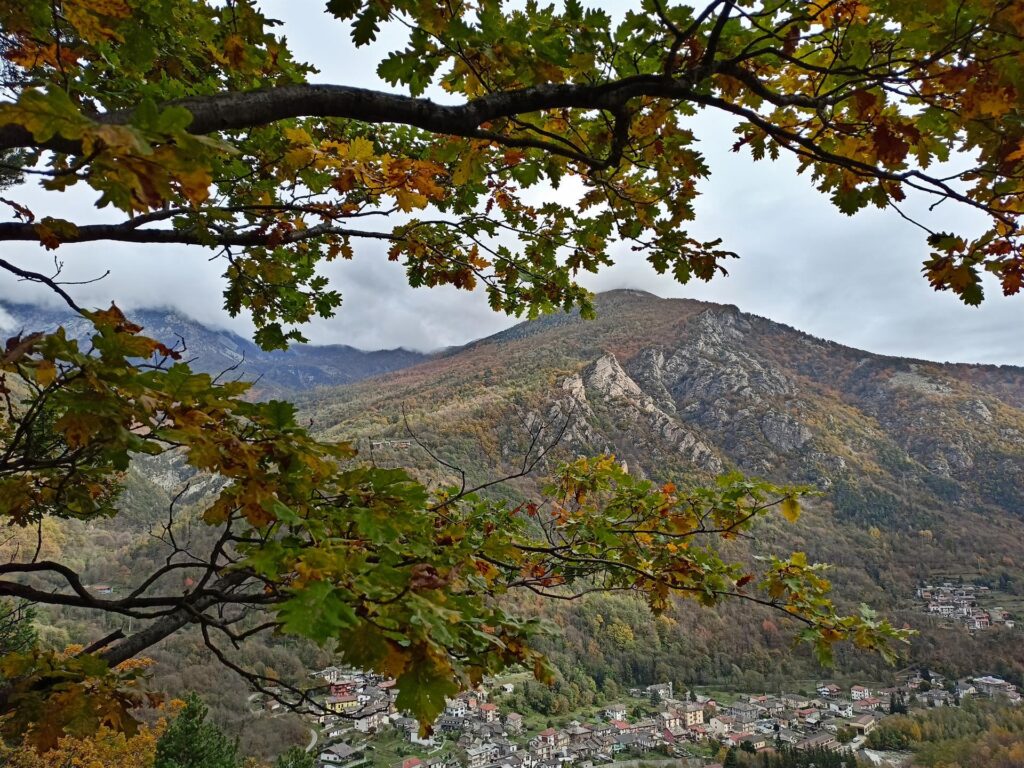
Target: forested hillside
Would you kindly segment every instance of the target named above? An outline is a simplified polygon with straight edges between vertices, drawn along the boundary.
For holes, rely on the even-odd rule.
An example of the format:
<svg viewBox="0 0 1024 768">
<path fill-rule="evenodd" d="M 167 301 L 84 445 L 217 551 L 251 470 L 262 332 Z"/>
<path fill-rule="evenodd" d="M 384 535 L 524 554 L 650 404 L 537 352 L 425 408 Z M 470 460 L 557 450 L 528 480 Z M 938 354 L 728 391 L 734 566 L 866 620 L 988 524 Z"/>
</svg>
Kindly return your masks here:
<svg viewBox="0 0 1024 768">
<path fill-rule="evenodd" d="M 841 603 L 869 603 L 919 630 L 907 659 L 958 674 L 994 672 L 1020 681 L 1024 666 L 1019 630 L 994 629 L 973 634 L 926 617 L 912 599 L 917 583 L 938 577 L 961 578 L 995 586 L 1010 607 L 1021 604 L 1020 564 L 1024 558 L 1024 370 L 1006 367 L 947 365 L 882 357 L 836 345 L 725 306 L 656 297 L 633 290 L 599 295 L 597 320 L 585 321 L 573 315 L 551 315 L 413 365 L 343 387 L 315 386 L 299 395 L 304 414 L 322 435 L 356 440 L 364 460 L 416 468 L 431 481 L 476 484 L 532 470 L 486 491 L 518 500 L 529 497 L 556 461 L 580 454 L 612 452 L 634 473 L 684 485 L 731 469 L 820 490 L 796 525 L 768 522 L 754 541 L 736 543 L 754 556 L 797 549 L 835 566 L 833 578 Z M 792 646 L 792 628 L 773 614 L 730 604 L 713 611 L 686 603 L 657 618 L 629 595 L 596 595 L 576 602 L 516 599 L 559 629 L 546 648 L 562 674 L 553 689 L 532 683 L 521 690 L 531 708 L 556 714 L 595 700 L 612 700 L 623 686 L 671 679 L 678 685 L 786 689 L 827 675 L 887 682 L 895 671 L 873 655 L 839 649 L 838 670 L 823 670 L 807 651 Z M 45 557 L 69 557 L 91 581 L 119 586 L 164 557 L 158 534 L 172 499 L 190 480 L 173 461 L 146 459 L 132 468 L 117 519 L 88 525 L 69 521 L 46 537 Z M 299 723 L 280 721 L 272 733 L 242 727 L 250 716 L 245 685 L 204 655 L 195 633 L 185 633 L 157 649 L 156 685 L 172 691 L 198 689 L 211 704 L 217 720 L 242 736 L 246 749 L 265 754 L 306 738 Z M 282 645 L 251 643 L 243 650 L 246 665 L 301 680 L 305 667 L 330 661 L 302 643 Z M 98 634 L 76 616 L 45 611 L 44 641 L 56 647 Z M 146 316 L 153 327 L 199 339 L 197 367 L 211 370 L 223 364 L 217 335 L 191 323 L 178 330 Z M 179 501 L 181 511 L 202 497 L 209 485 L 192 483 Z M 271 366 L 263 380 L 324 383 L 323 377 L 294 379 Z M 178 522 L 194 536 L 208 535 L 185 515 Z"/>
<path fill-rule="evenodd" d="M 1024 591 L 1019 575 L 1024 555 L 1024 370 L 1010 367 L 951 365 L 884 357 L 834 344 L 729 307 L 623 290 L 599 295 L 596 321 L 563 314 L 529 322 L 419 365 L 368 382 L 307 394 L 303 405 L 318 429 L 334 437 L 359 437 L 365 454 L 379 462 L 418 466 L 429 478 L 455 480 L 463 469 L 470 484 L 520 472 L 525 454 L 560 439 L 533 474 L 541 477 L 557 458 L 608 451 L 623 459 L 632 473 L 683 483 L 734 469 L 780 482 L 808 484 L 822 491 L 796 526 L 777 524 L 751 545 L 754 554 L 795 548 L 835 565 L 833 576 L 841 600 L 874 604 L 923 631 L 914 643 L 912 659 L 963 673 L 981 664 L 1005 674 L 1024 669 L 1022 646 L 1001 629 L 971 635 L 928 618 L 912 602 L 919 582 L 944 577 L 991 584 L 1011 607 Z M 767 681 L 821 674 L 809 660 L 793 654 L 785 628 L 772 618 L 747 610 L 712 613 L 687 606 L 673 616 L 656 620 L 630 600 L 596 598 L 587 603 L 542 608 L 565 629 L 567 654 L 593 677 L 642 682 L 667 677 L 698 682 Z M 874 658 L 846 656 L 840 663 L 882 676 L 889 674 Z M 528 493 L 536 487 L 532 479 L 515 479 L 495 492 Z"/>
</svg>

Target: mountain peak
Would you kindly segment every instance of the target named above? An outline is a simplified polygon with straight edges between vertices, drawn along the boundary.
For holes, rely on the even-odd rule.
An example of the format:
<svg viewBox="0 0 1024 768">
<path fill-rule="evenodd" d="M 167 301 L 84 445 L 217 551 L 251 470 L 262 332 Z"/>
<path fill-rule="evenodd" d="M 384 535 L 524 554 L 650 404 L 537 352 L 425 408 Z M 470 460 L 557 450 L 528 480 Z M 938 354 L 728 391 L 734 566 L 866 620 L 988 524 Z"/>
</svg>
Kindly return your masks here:
<svg viewBox="0 0 1024 768">
<path fill-rule="evenodd" d="M 596 294 L 599 299 L 605 298 L 609 299 L 620 298 L 632 298 L 655 299 L 659 300 L 663 298 L 645 290 L 630 288 L 618 288 L 600 292 Z"/>
</svg>

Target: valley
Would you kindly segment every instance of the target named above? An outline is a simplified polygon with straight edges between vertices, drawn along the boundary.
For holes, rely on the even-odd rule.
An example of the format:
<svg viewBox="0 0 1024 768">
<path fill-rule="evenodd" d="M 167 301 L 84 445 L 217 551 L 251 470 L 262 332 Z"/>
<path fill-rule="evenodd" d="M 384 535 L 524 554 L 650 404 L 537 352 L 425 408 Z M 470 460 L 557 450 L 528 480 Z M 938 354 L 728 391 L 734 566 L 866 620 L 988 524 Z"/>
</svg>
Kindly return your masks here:
<svg viewBox="0 0 1024 768">
<path fill-rule="evenodd" d="M 741 557 L 753 559 L 796 550 L 829 565 L 837 603 L 852 608 L 865 603 L 917 631 L 901 663 L 954 683 L 999 675 L 1012 686 L 1024 684 L 1023 614 L 1024 578 L 1024 370 L 1007 367 L 954 365 L 881 357 L 821 340 L 729 307 L 623 290 L 599 295 L 595 321 L 564 313 L 524 323 L 486 339 L 431 355 L 308 347 L 270 356 L 247 349 L 238 338 L 159 313 L 144 314 L 141 322 L 170 343 L 181 334 L 197 369 L 218 373 L 227 368 L 256 380 L 256 397 L 291 397 L 318 436 L 354 441 L 362 460 L 381 466 L 410 467 L 429 484 L 487 485 L 485 493 L 517 502 L 534 497 L 557 464 L 581 455 L 612 454 L 634 475 L 682 485 L 706 482 L 731 470 L 813 490 L 798 521 L 766 520 L 753 538 L 732 544 Z M 727 702 L 784 694 L 825 680 L 866 681 L 887 692 L 865 715 L 887 709 L 891 692 L 916 693 L 875 655 L 839 647 L 834 669 L 822 667 L 807 650 L 791 646 L 793 627 L 766 609 L 726 604 L 715 610 L 679 603 L 658 617 L 630 596 L 597 594 L 568 604 L 510 596 L 518 609 L 547 621 L 555 630 L 542 646 L 559 673 L 553 689 L 528 683 L 503 700 L 502 713 L 517 711 L 544 733 L 548 720 L 566 727 L 636 689 L 667 682 L 682 690 L 723 693 Z M 116 594 L 133 589 L 135 575 L 162 558 L 162 547 L 151 535 L 179 490 L 191 486 L 182 501 L 200 508 L 206 487 L 171 459 L 138 460 L 116 520 L 65 525 L 60 539 L 91 580 Z M 198 690 L 214 704 L 214 715 L 255 754 L 271 755 L 283 745 L 308 741 L 307 723 L 269 709 L 253 723 L 244 685 L 202 658 L 193 633 L 165 641 L 155 652 L 154 686 L 169 691 Z M 951 579 L 997 595 L 1007 615 L 996 627 L 954 621 L 919 598 L 920 586 Z M 307 685 L 309 671 L 330 665 L 328 651 L 271 638 L 235 657 Z M 44 637 L 56 645 L 104 630 L 66 612 L 47 610 Z M 705 766 L 722 757 L 704 734 L 667 751 Z M 332 730 L 347 734 L 333 743 L 373 748 L 373 742 L 321 717 L 316 750 L 327 748 Z M 387 753 L 409 768 L 432 754 L 400 740 Z M 501 761 L 474 762 L 463 745 L 444 753 L 459 766 L 505 765 Z M 13 309 L 23 325 L 61 322 L 61 317 Z M 341 748 L 336 759 L 318 752 L 324 764 L 359 765 L 359 757 Z M 392 740 L 382 722 L 355 730 Z M 795 732 L 805 740 L 848 724 Z M 607 757 L 643 757 L 648 749 L 631 748 Z M 725 729 L 713 744 L 747 733 Z M 388 729 L 402 717 L 390 703 Z M 656 718 L 661 710 L 651 707 L 637 719 Z"/>
</svg>

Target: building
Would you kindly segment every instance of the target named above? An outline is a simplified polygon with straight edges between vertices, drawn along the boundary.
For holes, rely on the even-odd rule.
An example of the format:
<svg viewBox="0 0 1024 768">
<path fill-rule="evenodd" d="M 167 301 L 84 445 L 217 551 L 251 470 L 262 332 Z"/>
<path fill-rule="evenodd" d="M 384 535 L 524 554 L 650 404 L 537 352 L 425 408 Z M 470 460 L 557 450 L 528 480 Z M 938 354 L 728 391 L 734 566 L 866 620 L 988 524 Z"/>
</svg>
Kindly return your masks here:
<svg viewBox="0 0 1024 768">
<path fill-rule="evenodd" d="M 754 722 L 758 719 L 759 710 L 757 706 L 746 702 L 737 702 L 730 707 L 730 714 L 738 723 L 747 724 Z"/>
<path fill-rule="evenodd" d="M 337 764 L 342 764 L 351 762 L 361 751 L 345 743 L 338 743 L 325 748 L 319 755 L 319 759 L 322 763 Z"/>
<path fill-rule="evenodd" d="M 700 725 L 704 723 L 704 712 L 703 707 L 695 703 L 687 703 L 679 711 L 683 718 L 683 724 L 687 727 L 691 727 L 696 725 Z"/>
<path fill-rule="evenodd" d="M 834 734 L 824 731 L 822 731 L 802 740 L 795 745 L 796 749 L 803 750 L 808 750 L 814 748 L 837 749 L 839 745 Z"/>
<path fill-rule="evenodd" d="M 973 678 L 973 684 L 979 694 L 990 697 L 1000 695 L 1012 696 L 1010 695 L 1016 692 L 1016 687 L 1012 684 L 1000 678 L 992 676 Z"/>
<path fill-rule="evenodd" d="M 616 703 L 615 704 L 608 705 L 604 711 L 604 717 L 608 720 L 624 720 L 627 714 L 627 709 L 625 705 Z"/>
<path fill-rule="evenodd" d="M 522 732 L 523 728 L 523 719 L 521 715 L 514 712 L 510 712 L 505 717 L 505 723 L 507 732 L 515 734 Z"/>
<path fill-rule="evenodd" d="M 341 696 L 328 696 L 325 700 L 324 708 L 329 711 L 337 714 L 346 713 L 351 713 L 357 710 L 362 706 L 357 696 L 349 694 Z"/>
</svg>

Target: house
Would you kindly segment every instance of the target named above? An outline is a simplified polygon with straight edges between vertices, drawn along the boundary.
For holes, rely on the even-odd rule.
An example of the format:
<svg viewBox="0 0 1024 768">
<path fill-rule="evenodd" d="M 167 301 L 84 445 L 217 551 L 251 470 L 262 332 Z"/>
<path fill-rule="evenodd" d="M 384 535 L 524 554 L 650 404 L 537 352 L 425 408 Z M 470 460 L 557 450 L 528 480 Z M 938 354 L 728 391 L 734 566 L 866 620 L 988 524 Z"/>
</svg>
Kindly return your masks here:
<svg viewBox="0 0 1024 768">
<path fill-rule="evenodd" d="M 710 718 L 708 722 L 708 729 L 711 734 L 718 737 L 723 737 L 731 731 L 735 722 L 733 718 L 725 715 L 717 715 Z"/>
<path fill-rule="evenodd" d="M 313 677 L 317 677 L 330 683 L 337 683 L 344 677 L 348 677 L 348 673 L 339 667 L 329 667 L 318 672 L 313 672 Z"/>
<path fill-rule="evenodd" d="M 632 733 L 644 735 L 654 735 L 657 731 L 657 721 L 651 718 L 647 718 L 636 721 L 631 728 Z"/>
<path fill-rule="evenodd" d="M 275 713 L 282 710 L 282 703 L 276 699 L 268 697 L 263 703 L 263 708 L 266 712 Z"/>
<path fill-rule="evenodd" d="M 467 701 L 461 697 L 459 698 L 447 700 L 445 711 L 447 714 L 453 717 L 465 717 L 469 711 L 469 706 Z"/>
<path fill-rule="evenodd" d="M 808 750 L 814 748 L 835 749 L 839 746 L 834 734 L 823 731 L 804 739 L 796 744 L 795 748 L 799 750 Z"/>
<path fill-rule="evenodd" d="M 850 720 L 849 726 L 859 735 L 865 736 L 873 730 L 876 724 L 876 719 L 870 715 L 861 715 Z"/>
<path fill-rule="evenodd" d="M 592 734 L 591 729 L 582 724 L 577 721 L 573 721 L 566 727 L 565 732 L 568 737 L 570 745 L 576 745 L 590 738 Z"/>
<path fill-rule="evenodd" d="M 853 704 L 851 701 L 843 700 L 835 700 L 829 702 L 829 710 L 841 717 L 853 717 Z"/>
<path fill-rule="evenodd" d="M 569 746 L 569 740 L 568 735 L 551 727 L 540 732 L 530 743 L 531 750 L 537 755 L 543 759 L 549 759 L 562 752 Z"/>
<path fill-rule="evenodd" d="M 977 688 L 968 680 L 957 681 L 956 688 L 956 695 L 962 698 L 966 696 L 977 694 Z"/>
<path fill-rule="evenodd" d="M 481 704 L 479 708 L 480 714 L 484 721 L 489 723 L 498 721 L 498 708 L 496 704 L 490 703 L 484 703 L 486 704 Z"/>
<path fill-rule="evenodd" d="M 992 676 L 973 678 L 973 684 L 979 694 L 990 697 L 1000 695 L 1011 696 L 1009 695 L 1016 692 L 1016 687 L 1012 684 L 1000 678 Z"/>
<path fill-rule="evenodd" d="M 613 734 L 632 732 L 632 727 L 628 721 L 622 720 L 614 720 L 610 722 L 613 730 Z"/>
<path fill-rule="evenodd" d="M 482 768 L 490 762 L 492 758 L 492 746 L 487 744 L 469 748 L 466 751 L 466 764 L 467 768 Z M 498 754 L 494 754 L 493 757 L 496 758 Z"/>
<path fill-rule="evenodd" d="M 666 682 L 668 683 L 663 683 L 648 685 L 644 690 L 644 694 L 648 696 L 657 696 L 659 700 L 669 700 L 673 698 L 673 682 Z"/>
<path fill-rule="evenodd" d="M 757 703 L 769 717 L 774 717 L 786 709 L 784 702 L 779 698 L 768 696 L 770 697 L 761 697 Z"/>
<path fill-rule="evenodd" d="M 319 759 L 322 763 L 341 764 L 349 762 L 359 754 L 361 750 L 344 743 L 338 743 L 325 748 L 319 755 Z"/>
<path fill-rule="evenodd" d="M 521 715 L 514 712 L 510 712 L 505 717 L 505 724 L 507 732 L 514 734 L 520 733 L 523 729 L 523 719 Z"/>
<path fill-rule="evenodd" d="M 727 741 L 732 745 L 738 747 L 745 743 L 750 743 L 755 750 L 764 748 L 767 744 L 767 738 L 763 735 L 757 735 L 742 733 L 730 733 L 727 737 Z"/>
<path fill-rule="evenodd" d="M 810 707 L 810 700 L 808 697 L 797 694 L 784 694 L 781 699 L 786 708 L 789 709 L 798 710 Z"/>
<path fill-rule="evenodd" d="M 401 716 L 396 716 L 392 720 L 394 726 L 397 731 L 404 734 L 408 741 L 413 744 L 430 747 L 435 745 L 435 741 L 432 736 L 424 737 L 420 737 L 419 724 L 415 719 Z M 435 729 L 440 730 L 438 724 L 435 724 Z"/>
<path fill-rule="evenodd" d="M 498 758 L 506 757 L 518 752 L 519 747 L 515 742 L 503 737 L 499 737 L 491 740 L 490 743 L 497 751 Z"/>
<path fill-rule="evenodd" d="M 573 745 L 571 749 L 571 754 L 576 761 L 587 760 L 598 757 L 606 747 L 603 740 L 592 736 L 590 736 L 585 739 Z"/>
<path fill-rule="evenodd" d="M 353 726 L 362 733 L 370 733 L 375 732 L 389 722 L 387 716 L 386 710 L 382 709 L 371 709 L 367 710 L 362 710 L 354 715 Z"/>
<path fill-rule="evenodd" d="M 463 717 L 451 715 L 442 715 L 436 722 L 437 730 L 443 733 L 454 733 L 463 731 L 468 721 Z"/>
<path fill-rule="evenodd" d="M 615 744 L 612 750 L 619 751 L 647 752 L 653 750 L 657 745 L 656 739 L 652 736 L 644 734 L 630 733 L 621 733 L 615 737 Z"/>
<path fill-rule="evenodd" d="M 836 684 L 822 684 L 818 686 L 817 691 L 818 695 L 827 698 L 834 698 L 840 696 L 841 690 Z"/>
<path fill-rule="evenodd" d="M 804 739 L 804 735 L 788 728 L 781 728 L 775 735 L 782 744 L 795 745 Z"/>
<path fill-rule="evenodd" d="M 337 714 L 354 712 L 360 708 L 361 704 L 357 696 L 351 694 L 340 696 L 327 696 L 324 704 L 324 708 L 329 711 Z"/>
<path fill-rule="evenodd" d="M 851 688 L 851 698 L 855 701 L 860 701 L 869 698 L 871 695 L 871 691 L 866 687 L 859 685 L 853 685 Z"/>
<path fill-rule="evenodd" d="M 888 700 L 884 700 L 878 697 L 872 696 L 854 702 L 854 713 L 866 713 L 885 709 L 888 704 Z"/>
<path fill-rule="evenodd" d="M 737 702 L 730 707 L 730 715 L 739 723 L 746 724 L 751 723 L 758 719 L 759 710 L 757 706 L 746 702 Z"/>
<path fill-rule="evenodd" d="M 688 727 L 687 731 L 688 737 L 694 741 L 705 741 L 708 737 L 708 729 L 703 725 L 696 725 Z"/>
<path fill-rule="evenodd" d="M 677 710 L 672 709 L 660 712 L 658 716 L 660 728 L 671 732 L 682 728 L 684 724 L 684 720 L 681 713 Z"/>
<path fill-rule="evenodd" d="M 618 720 L 624 720 L 627 714 L 627 708 L 622 704 L 610 704 L 604 711 L 604 718 L 611 721 Z"/>
<path fill-rule="evenodd" d="M 704 712 L 703 707 L 695 703 L 687 703 L 680 710 L 684 720 L 683 724 L 687 727 L 691 727 L 695 725 L 700 725 L 704 723 Z"/>
<path fill-rule="evenodd" d="M 946 691 L 942 689 L 932 689 L 926 692 L 919 692 L 914 695 L 914 698 L 929 707 L 938 707 L 950 705 L 953 701 L 953 697 Z"/>
</svg>

